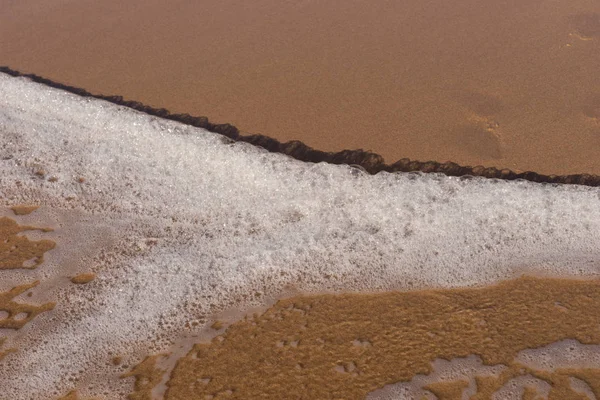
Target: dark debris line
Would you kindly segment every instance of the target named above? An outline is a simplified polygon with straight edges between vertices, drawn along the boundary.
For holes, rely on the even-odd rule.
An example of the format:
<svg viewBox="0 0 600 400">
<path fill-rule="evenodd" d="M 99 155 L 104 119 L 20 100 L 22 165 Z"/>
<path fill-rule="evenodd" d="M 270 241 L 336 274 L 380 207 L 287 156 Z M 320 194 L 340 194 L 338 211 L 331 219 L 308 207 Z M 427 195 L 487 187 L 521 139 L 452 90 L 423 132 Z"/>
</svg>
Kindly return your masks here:
<svg viewBox="0 0 600 400">
<path fill-rule="evenodd" d="M 344 164 L 360 166 L 370 174 L 375 174 L 381 171 L 394 172 L 407 172 L 442 173 L 449 176 L 477 176 L 510 180 L 521 179 L 534 182 L 576 184 L 596 187 L 600 186 L 600 176 L 587 174 L 561 175 L 544 175 L 529 171 L 520 173 L 516 173 L 508 169 L 487 168 L 482 166 L 462 166 L 452 162 L 441 163 L 433 161 L 420 162 L 404 158 L 392 164 L 384 163 L 383 157 L 377 154 L 361 150 L 345 150 L 338 152 L 326 152 L 314 149 L 301 142 L 296 140 L 283 143 L 270 137 L 258 134 L 242 135 L 236 127 L 230 124 L 215 124 L 210 122 L 206 116 L 199 117 L 186 114 L 173 114 L 163 108 L 154 108 L 135 101 L 126 100 L 121 96 L 109 96 L 90 93 L 83 89 L 66 85 L 32 74 L 24 74 L 5 66 L 0 66 L 0 72 L 16 77 L 25 77 L 35 82 L 85 97 L 91 97 L 104 100 L 119 105 L 128 107 L 147 114 L 175 121 L 224 135 L 232 140 L 246 142 L 263 148 L 269 151 L 288 155 L 298 160 L 315 163 L 324 162 L 335 164 Z"/>
</svg>

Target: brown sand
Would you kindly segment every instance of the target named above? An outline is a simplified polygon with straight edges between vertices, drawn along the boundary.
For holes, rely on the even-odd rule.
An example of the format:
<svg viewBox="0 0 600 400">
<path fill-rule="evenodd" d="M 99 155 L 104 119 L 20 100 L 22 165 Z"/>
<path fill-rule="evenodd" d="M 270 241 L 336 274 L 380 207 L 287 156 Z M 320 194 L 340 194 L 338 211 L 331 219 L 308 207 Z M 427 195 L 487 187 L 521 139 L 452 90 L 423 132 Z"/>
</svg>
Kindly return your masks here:
<svg viewBox="0 0 600 400">
<path fill-rule="evenodd" d="M 97 277 L 94 273 L 82 273 L 71 278 L 71 282 L 77 284 L 86 284 L 92 281 Z"/>
<path fill-rule="evenodd" d="M 92 398 L 86 398 L 84 399 L 79 396 L 77 391 L 75 390 L 73 390 L 66 395 L 62 397 L 61 397 L 57 400 L 98 400 L 100 399 Z"/>
<path fill-rule="evenodd" d="M 52 229 L 18 225 L 16 221 L 6 217 L 0 217 L 0 270 L 7 269 L 34 269 L 43 263 L 45 252 L 55 248 L 55 242 L 49 240 L 31 241 L 25 236 L 17 235 L 23 231 L 38 230 L 46 233 Z M 0 328 L 11 329 L 19 329 L 32 320 L 39 314 L 54 308 L 55 303 L 48 303 L 37 306 L 13 301 L 14 298 L 37 286 L 40 282 L 36 281 L 31 283 L 17 286 L 6 292 L 0 292 L 0 311 L 6 313 L 6 317 L 0 317 Z M 32 212 L 35 208 L 24 206 L 13 207 L 13 212 L 17 215 L 23 215 Z M 7 354 L 1 348 L 5 339 L 0 336 L 0 359 Z"/>
<path fill-rule="evenodd" d="M 477 376 L 478 392 L 472 399 L 486 399 L 513 377 L 530 374 L 551 384 L 550 399 L 567 399 L 586 398 L 576 394 L 568 383 L 571 376 L 586 381 L 596 395 L 600 396 L 600 370 L 587 368 L 575 369 L 558 369 L 552 373 L 531 369 L 517 363 L 514 358 L 522 350 L 541 347 L 570 337 L 584 343 L 600 344 L 600 281 L 586 281 L 526 277 L 481 289 L 442 290 L 401 293 L 327 295 L 298 297 L 282 300 L 261 316 L 255 315 L 231 325 L 223 335 L 216 338 L 209 344 L 198 344 L 176 367 L 168 384 L 167 399 L 209 398 L 248 399 L 270 398 L 275 399 L 364 399 L 367 394 L 387 384 L 410 380 L 417 374 L 428 374 L 432 372 L 430 363 L 437 358 L 449 360 L 476 354 L 488 365 L 502 365 L 507 368 L 498 376 Z M 442 399 L 456 399 L 466 384 L 459 380 L 428 385 L 427 389 Z"/>
<path fill-rule="evenodd" d="M 17 235 L 24 231 L 35 230 L 39 230 L 43 232 L 47 232 L 51 230 L 46 228 L 37 228 L 29 226 L 20 226 L 12 219 L 5 217 L 0 217 L 0 238 L 3 238 L 0 242 L 0 270 L 5 269 L 17 269 L 22 268 L 29 269 L 33 269 L 42 264 L 44 259 L 43 255 L 47 251 L 55 248 L 55 242 L 48 240 L 31 241 L 25 236 Z"/>
<path fill-rule="evenodd" d="M 523 277 L 519 279 L 484 288 L 365 294 L 298 296 L 281 300 L 263 314 L 253 314 L 231 324 L 217 320 L 210 329 L 226 330 L 207 343 L 196 344 L 190 352 L 179 360 L 167 383 L 166 399 L 206 398 L 253 399 L 263 398 L 294 399 L 310 398 L 363 399 L 367 394 L 390 384 L 409 381 L 419 374 L 431 374 L 434 359 L 452 360 L 476 354 L 486 365 L 502 367 L 501 374 L 474 376 L 477 392 L 471 400 L 487 399 L 513 378 L 530 376 L 550 384 L 549 399 L 585 399 L 570 383 L 574 377 L 586 383 L 596 396 L 600 396 L 600 370 L 583 364 L 580 368 L 566 368 L 544 371 L 522 365 L 515 359 L 520 351 L 542 347 L 566 339 L 574 339 L 585 344 L 600 344 L 600 280 L 575 280 Z M 55 304 L 49 303 L 36 306 L 13 301 L 18 296 L 35 287 L 38 282 L 18 286 L 0 295 L 0 310 L 7 315 L 0 320 L 0 328 L 20 329 L 40 313 L 51 310 Z M 158 366 L 160 354 L 148 357 L 121 377 L 135 377 L 134 390 L 129 399 L 150 399 L 154 388 L 161 384 L 165 371 Z M 456 399 L 470 383 L 463 379 L 449 380 L 445 379 L 422 387 L 440 399 Z M 14 268 L 23 268 L 23 261 L 33 252 L 41 259 L 45 250 L 40 253 L 38 243 L 24 238 L 12 262 Z M 0 239 L 11 239 L 19 232 L 38 228 L 18 225 L 14 220 L 5 217 L 1 220 Z M 523 399 L 537 399 L 541 396 L 534 387 L 527 387 Z M 0 337 L 0 359 L 17 349 L 1 347 L 6 339 Z M 70 392 L 64 399 L 77 399 L 77 392 Z"/>
<path fill-rule="evenodd" d="M 146 358 L 129 372 L 122 375 L 121 378 L 136 377 L 134 388 L 134 392 L 127 397 L 131 400 L 148 400 L 152 399 L 152 389 L 161 382 L 165 371 L 161 370 L 156 367 L 156 362 L 158 358 L 162 357 L 162 353 L 158 355 L 150 356 Z"/>
<path fill-rule="evenodd" d="M 27 215 L 31 213 L 39 208 L 39 206 L 35 205 L 19 205 L 11 207 L 11 209 L 15 215 L 21 216 L 23 215 Z"/>
<path fill-rule="evenodd" d="M 13 299 L 38 285 L 40 281 L 35 281 L 34 283 L 19 285 L 6 292 L 0 292 L 0 311 L 7 313 L 6 317 L 0 319 L 0 329 L 20 329 L 42 312 L 45 312 L 53 309 L 56 304 L 52 302 L 43 304 L 38 306 L 19 302 L 14 302 Z"/>
<path fill-rule="evenodd" d="M 0 338 L 0 361 L 7 355 L 12 352 L 14 352 L 17 350 L 12 348 L 7 349 L 3 349 L 4 342 L 6 341 L 6 338 Z"/>
<path fill-rule="evenodd" d="M 213 122 L 231 122 L 245 132 L 262 133 L 283 140 L 297 139 L 323 150 L 364 148 L 382 154 L 389 163 L 401 158 L 445 161 L 558 174 L 583 173 L 600 174 L 600 81 L 597 70 L 600 63 L 600 3 L 596 0 L 490 0 L 373 2 L 365 0 L 334 2 L 255 0 L 198 1 L 114 0 L 97 1 L 83 0 L 20 1 L 0 0 L 0 63 L 101 94 L 116 94 L 177 112 L 208 116 Z"/>
</svg>

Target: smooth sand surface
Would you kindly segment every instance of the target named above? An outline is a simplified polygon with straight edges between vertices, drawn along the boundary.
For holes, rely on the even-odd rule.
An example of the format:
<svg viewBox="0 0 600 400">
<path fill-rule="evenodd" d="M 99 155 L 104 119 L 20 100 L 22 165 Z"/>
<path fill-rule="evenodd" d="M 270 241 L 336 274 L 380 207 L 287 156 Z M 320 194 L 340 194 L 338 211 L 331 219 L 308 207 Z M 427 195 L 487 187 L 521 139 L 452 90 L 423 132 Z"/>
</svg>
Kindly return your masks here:
<svg viewBox="0 0 600 400">
<path fill-rule="evenodd" d="M 596 0 L 471 0 L 343 1 L 182 1 L 132 0 L 127 2 L 78 0 L 0 0 L 0 64 L 103 94 L 115 94 L 173 111 L 208 116 L 212 122 L 231 122 L 245 132 L 265 134 L 283 140 L 298 139 L 323 151 L 361 148 L 382 154 L 389 163 L 403 157 L 525 170 L 551 174 L 584 173 L 600 174 L 600 3 Z"/>
</svg>

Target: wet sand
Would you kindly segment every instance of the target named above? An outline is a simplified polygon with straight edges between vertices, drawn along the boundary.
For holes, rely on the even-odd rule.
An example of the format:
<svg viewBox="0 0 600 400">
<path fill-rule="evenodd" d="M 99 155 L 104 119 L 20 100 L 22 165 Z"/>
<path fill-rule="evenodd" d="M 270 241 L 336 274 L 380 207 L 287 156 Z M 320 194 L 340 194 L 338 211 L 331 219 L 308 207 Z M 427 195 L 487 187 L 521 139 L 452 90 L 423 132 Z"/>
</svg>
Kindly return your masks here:
<svg viewBox="0 0 600 400">
<path fill-rule="evenodd" d="M 403 393 L 408 398 L 460 399 L 464 394 L 473 400 L 494 398 L 493 394 L 520 398 L 585 399 L 600 395 L 600 333 L 597 322 L 600 317 L 599 281 L 526 276 L 488 287 L 400 292 L 299 296 L 284 298 L 265 311 L 227 321 L 217 320 L 209 327 L 213 339 L 194 345 L 187 355 L 180 357 L 171 372 L 158 365 L 167 353 L 151 355 L 120 376 L 136 380 L 128 399 L 153 399 L 160 387 L 166 399 L 243 399 L 274 398 L 281 399 L 330 398 L 386 400 Z M 18 225 L 12 218 L 2 217 L 0 221 L 0 255 L 5 256 L 4 269 L 29 268 L 26 264 L 33 256 L 43 261 L 43 254 L 56 244 L 49 240 L 35 241 L 16 234 L 40 228 Z M 38 306 L 12 299 L 35 288 L 38 282 L 19 286 L 0 294 L 0 311 L 7 314 L 0 319 L 0 328 L 19 330 L 39 315 L 54 309 L 54 302 Z M 0 360 L 11 353 L 19 352 L 19 348 L 2 348 L 4 339 L 0 337 Z M 31 213 L 36 207 L 19 206 L 12 209 L 16 216 Z M 94 278 L 92 273 L 81 279 L 72 279 L 73 284 L 86 284 Z M 60 399 L 82 399 L 75 389 Z M 117 354 L 111 359 L 115 369 L 121 369 L 121 358 Z"/>
<path fill-rule="evenodd" d="M 581 343 L 600 344 L 600 332 L 597 325 L 600 309 L 599 282 L 525 277 L 493 286 L 477 289 L 310 296 L 283 299 L 263 314 L 248 317 L 230 326 L 208 344 L 198 344 L 178 363 L 168 383 L 166 399 L 219 398 L 252 399 L 264 398 L 283 399 L 376 399 L 366 395 L 387 385 L 411 381 L 418 375 L 432 375 L 432 382 L 408 398 L 429 398 L 432 392 L 439 399 L 460 399 L 462 392 L 472 385 L 475 390 L 471 399 L 487 399 L 511 380 L 521 376 L 532 375 L 553 386 L 546 399 L 586 399 L 567 383 L 570 376 L 584 380 L 596 395 L 600 395 L 600 363 L 593 361 L 592 345 L 586 349 L 591 357 L 572 361 L 575 357 L 565 354 L 562 359 L 551 359 L 551 371 L 544 371 L 545 367 L 530 368 L 524 358 L 516 359 L 520 351 L 544 347 L 566 339 L 574 339 Z M 480 362 L 473 372 L 458 362 L 454 367 L 454 376 L 444 378 L 431 364 L 437 359 L 455 361 L 475 356 Z M 549 351 L 533 352 L 534 359 L 543 359 Z M 527 384 L 536 396 L 541 394 L 535 384 Z"/>
<path fill-rule="evenodd" d="M 600 332 L 596 324 L 600 311 L 599 281 L 523 277 L 496 285 L 472 289 L 306 296 L 299 296 L 282 299 L 266 311 L 246 316 L 228 326 L 219 323 L 212 326 L 215 337 L 209 342 L 197 343 L 186 356 L 180 358 L 171 373 L 159 364 L 168 354 L 151 355 L 120 377 L 135 378 L 134 389 L 128 399 L 156 399 L 156 389 L 161 387 L 166 399 L 316 399 L 331 398 L 381 400 L 401 398 L 455 400 L 467 397 L 472 400 L 517 398 L 558 400 L 571 399 L 589 400 L 600 395 Z M 78 400 L 77 391 L 71 391 L 63 400 Z"/>
<path fill-rule="evenodd" d="M 116 1 L 1 1 L 0 21 L 0 63 L 102 94 L 115 94 L 173 111 L 208 116 L 211 121 L 232 123 L 245 132 L 260 133 L 283 140 L 297 139 L 324 151 L 363 148 L 383 155 L 389 164 L 403 157 L 534 171 L 547 174 L 600 173 L 600 83 L 596 66 L 600 64 L 600 5 L 594 0 L 561 1 L 523 0 L 374 2 L 354 1 L 341 5 L 333 2 L 217 1 L 190 2 L 130 1 L 125 5 Z"/>
</svg>

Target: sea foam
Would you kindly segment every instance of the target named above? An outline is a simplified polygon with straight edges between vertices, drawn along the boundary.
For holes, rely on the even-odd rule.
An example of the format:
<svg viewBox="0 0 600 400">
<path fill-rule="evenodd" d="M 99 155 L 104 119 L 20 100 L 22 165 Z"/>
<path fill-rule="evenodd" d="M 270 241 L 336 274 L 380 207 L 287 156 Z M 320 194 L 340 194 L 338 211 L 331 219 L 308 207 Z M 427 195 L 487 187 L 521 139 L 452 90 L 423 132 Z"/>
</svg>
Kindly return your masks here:
<svg viewBox="0 0 600 400">
<path fill-rule="evenodd" d="M 23 79 L 0 74 L 0 205 L 40 204 L 38 212 L 18 218 L 19 223 L 54 228 L 53 233 L 27 233 L 29 237 L 53 239 L 57 248 L 47 253 L 46 262 L 35 270 L 1 271 L 0 291 L 38 279 L 42 281 L 27 301 L 57 301 L 54 311 L 42 314 L 20 331 L 1 332 L 9 338 L 5 346 L 19 348 L 0 363 L 1 399 L 47 398 L 79 386 L 82 394 L 119 399 L 132 388 L 132 379 L 118 380 L 119 369 L 110 363 L 111 355 L 123 355 L 130 366 L 146 354 L 166 350 L 179 334 L 201 331 L 212 313 L 236 304 L 240 308 L 259 306 L 291 285 L 304 292 L 375 291 L 488 284 L 524 273 L 574 277 L 597 276 L 600 269 L 600 188 L 410 173 L 369 175 L 349 166 L 305 163 L 242 143 L 232 143 L 218 134 L 147 115 L 97 99 L 84 98 Z M 92 271 L 98 278 L 87 285 L 72 285 L 67 276 Z"/>
</svg>

